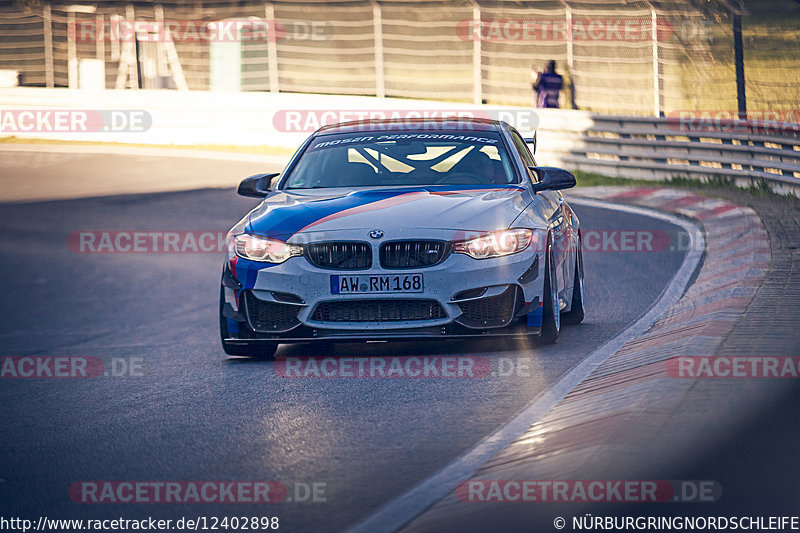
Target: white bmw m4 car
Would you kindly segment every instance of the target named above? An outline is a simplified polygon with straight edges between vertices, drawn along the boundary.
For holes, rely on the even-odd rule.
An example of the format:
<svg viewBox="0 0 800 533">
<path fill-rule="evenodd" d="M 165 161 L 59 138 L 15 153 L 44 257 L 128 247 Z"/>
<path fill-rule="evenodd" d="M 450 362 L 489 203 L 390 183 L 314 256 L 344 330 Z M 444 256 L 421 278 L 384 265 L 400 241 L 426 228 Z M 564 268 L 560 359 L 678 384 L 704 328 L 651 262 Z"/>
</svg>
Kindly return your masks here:
<svg viewBox="0 0 800 533">
<path fill-rule="evenodd" d="M 562 323 L 580 323 L 584 315 L 583 265 L 578 219 L 559 191 L 576 185 L 574 176 L 563 169 L 538 167 L 523 137 L 505 122 L 477 119 L 396 120 L 363 121 L 326 126 L 313 133 L 296 152 L 282 174 L 259 174 L 245 179 L 237 189 L 240 195 L 263 198 L 262 202 L 230 230 L 222 277 L 219 309 L 222 344 L 226 354 L 272 358 L 279 343 L 349 340 L 436 339 L 500 336 L 539 336 L 542 343 L 556 343 Z"/>
</svg>

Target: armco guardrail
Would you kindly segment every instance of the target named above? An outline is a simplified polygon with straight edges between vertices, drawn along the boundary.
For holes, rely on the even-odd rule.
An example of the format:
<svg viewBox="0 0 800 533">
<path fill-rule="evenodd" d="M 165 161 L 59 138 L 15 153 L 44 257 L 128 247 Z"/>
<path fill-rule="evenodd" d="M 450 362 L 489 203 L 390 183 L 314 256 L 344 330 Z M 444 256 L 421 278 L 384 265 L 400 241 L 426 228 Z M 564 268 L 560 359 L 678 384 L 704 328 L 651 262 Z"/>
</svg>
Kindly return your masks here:
<svg viewBox="0 0 800 533">
<path fill-rule="evenodd" d="M 730 180 L 740 186 L 761 182 L 768 184 L 775 192 L 797 194 L 800 190 L 800 125 L 768 120 L 717 120 L 701 113 L 663 118 L 626 117 L 597 115 L 578 115 L 567 121 L 548 110 L 540 110 L 539 142 L 542 157 L 566 167 L 621 177 L 645 179 L 665 179 L 677 177 L 702 180 L 720 178 Z"/>
<path fill-rule="evenodd" d="M 800 126 L 786 123 L 690 120 L 681 121 L 681 117 L 650 118 L 597 115 L 585 111 L 476 106 L 431 101 L 309 94 L 252 92 L 242 93 L 154 90 L 94 92 L 62 89 L 15 88 L 0 90 L 0 112 L 24 110 L 146 110 L 150 126 L 145 130 L 112 131 L 102 128 L 89 132 L 39 130 L 23 132 L 8 130 L 5 118 L 0 121 L 0 136 L 37 137 L 56 139 L 155 144 L 194 144 L 263 145 L 295 149 L 316 126 L 340 119 L 353 120 L 354 110 L 379 111 L 401 114 L 469 110 L 481 111 L 477 115 L 519 118 L 525 123 L 515 124 L 525 136 L 532 134 L 530 127 L 538 127 L 537 161 L 542 164 L 629 178 L 662 179 L 677 177 L 700 179 L 723 177 L 744 186 L 763 179 L 775 192 L 800 194 Z M 303 127 L 295 128 L 283 123 L 287 110 L 299 111 Z"/>
</svg>

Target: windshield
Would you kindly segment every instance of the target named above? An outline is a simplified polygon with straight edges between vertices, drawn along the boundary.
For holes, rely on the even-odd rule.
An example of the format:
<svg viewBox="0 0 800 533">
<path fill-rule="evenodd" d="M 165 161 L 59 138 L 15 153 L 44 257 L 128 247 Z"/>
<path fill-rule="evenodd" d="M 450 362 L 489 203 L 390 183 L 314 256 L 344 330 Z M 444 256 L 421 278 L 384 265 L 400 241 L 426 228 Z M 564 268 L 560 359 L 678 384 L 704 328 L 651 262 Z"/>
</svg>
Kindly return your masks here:
<svg viewBox="0 0 800 533">
<path fill-rule="evenodd" d="M 309 146 L 287 178 L 285 189 L 384 186 L 473 185 L 505 185 L 519 182 L 512 171 L 508 155 L 498 134 L 490 131 L 468 132 L 440 131 L 435 133 L 423 132 L 392 133 L 368 132 L 318 136 Z"/>
</svg>

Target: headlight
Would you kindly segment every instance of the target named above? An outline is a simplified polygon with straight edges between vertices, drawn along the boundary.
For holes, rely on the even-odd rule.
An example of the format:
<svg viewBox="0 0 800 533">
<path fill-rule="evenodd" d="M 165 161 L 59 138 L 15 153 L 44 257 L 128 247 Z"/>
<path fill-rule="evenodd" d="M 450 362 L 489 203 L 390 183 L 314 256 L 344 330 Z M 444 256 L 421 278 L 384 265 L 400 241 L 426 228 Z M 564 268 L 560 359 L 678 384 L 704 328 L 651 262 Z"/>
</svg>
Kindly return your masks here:
<svg viewBox="0 0 800 533">
<path fill-rule="evenodd" d="M 468 255 L 476 259 L 483 259 L 504 256 L 514 254 L 525 250 L 531 243 L 533 239 L 533 232 L 528 229 L 511 229 L 491 233 L 469 240 L 454 243 L 454 252 Z"/>
<path fill-rule="evenodd" d="M 249 260 L 272 263 L 281 263 L 294 256 L 303 255 L 303 250 L 302 246 L 286 243 L 279 241 L 248 234 L 242 234 L 235 236 L 234 241 L 235 251 L 238 256 Z"/>
</svg>

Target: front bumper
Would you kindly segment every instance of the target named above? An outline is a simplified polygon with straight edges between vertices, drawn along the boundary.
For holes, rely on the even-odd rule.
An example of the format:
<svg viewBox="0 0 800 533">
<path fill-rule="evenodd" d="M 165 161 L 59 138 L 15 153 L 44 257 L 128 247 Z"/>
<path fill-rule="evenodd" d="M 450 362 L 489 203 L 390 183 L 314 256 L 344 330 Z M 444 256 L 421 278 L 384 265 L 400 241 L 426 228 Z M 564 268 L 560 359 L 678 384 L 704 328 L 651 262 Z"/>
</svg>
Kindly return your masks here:
<svg viewBox="0 0 800 533">
<path fill-rule="evenodd" d="M 272 265 L 237 259 L 222 278 L 226 296 L 222 313 L 229 321 L 244 324 L 246 328 L 232 327 L 229 342 L 251 342 L 255 340 L 290 342 L 303 342 L 317 340 L 375 340 L 449 338 L 495 336 L 521 336 L 539 333 L 541 322 L 541 296 L 544 265 L 532 247 L 526 251 L 506 257 L 476 260 L 461 254 L 452 254 L 440 264 L 425 268 L 401 270 L 385 270 L 377 266 L 366 270 L 350 271 L 335 271 L 318 268 L 302 257 L 294 257 L 282 264 Z M 424 290 L 420 293 L 331 295 L 331 275 L 406 275 L 422 273 Z"/>
</svg>

